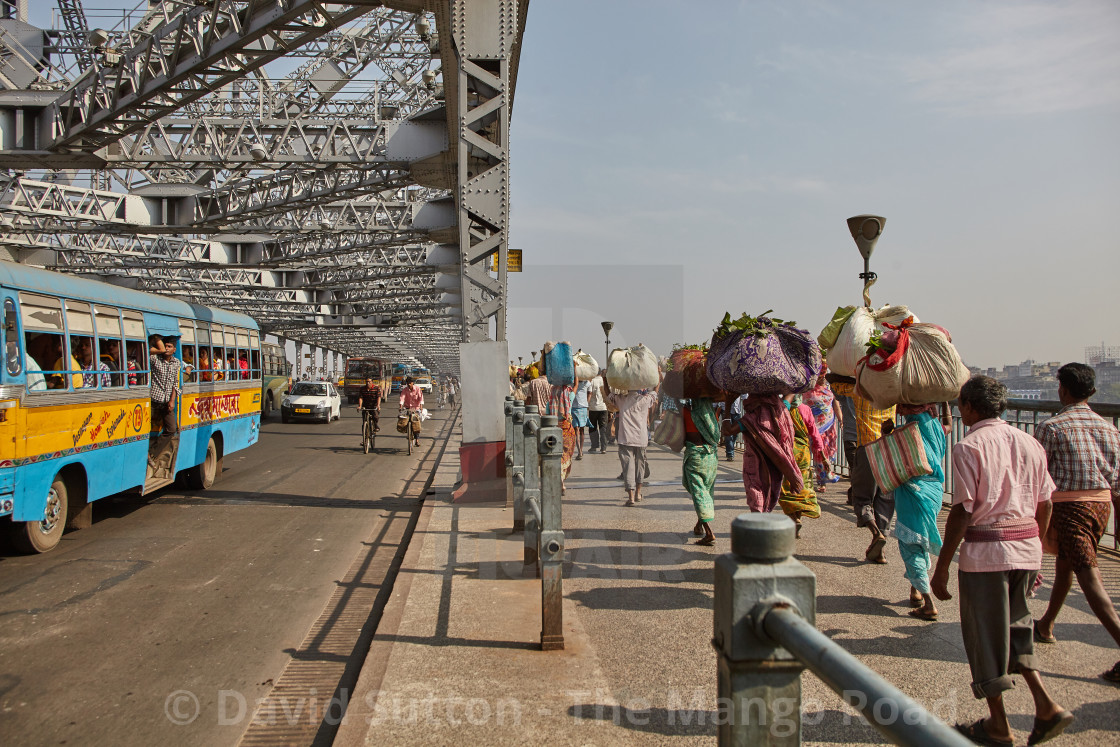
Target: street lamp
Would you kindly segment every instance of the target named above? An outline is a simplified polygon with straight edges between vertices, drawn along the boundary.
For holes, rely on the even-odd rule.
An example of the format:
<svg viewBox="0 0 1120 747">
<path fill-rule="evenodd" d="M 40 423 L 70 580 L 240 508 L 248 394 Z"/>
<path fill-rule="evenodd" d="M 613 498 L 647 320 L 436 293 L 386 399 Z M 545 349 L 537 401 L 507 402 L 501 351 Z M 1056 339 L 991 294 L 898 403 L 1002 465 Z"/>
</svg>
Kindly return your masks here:
<svg viewBox="0 0 1120 747">
<path fill-rule="evenodd" d="M 602 321 L 601 325 L 604 331 L 606 337 L 605 348 L 605 355 L 604 362 L 602 366 L 605 370 L 609 362 L 610 348 L 610 335 L 614 325 L 613 321 Z"/>
<path fill-rule="evenodd" d="M 877 279 L 877 275 L 869 269 L 869 261 L 878 239 L 882 232 L 886 218 L 872 215 L 858 215 L 848 219 L 847 223 L 850 232 L 864 261 L 864 272 L 857 276 L 864 281 L 863 296 L 864 306 L 871 307 L 869 291 Z"/>
</svg>

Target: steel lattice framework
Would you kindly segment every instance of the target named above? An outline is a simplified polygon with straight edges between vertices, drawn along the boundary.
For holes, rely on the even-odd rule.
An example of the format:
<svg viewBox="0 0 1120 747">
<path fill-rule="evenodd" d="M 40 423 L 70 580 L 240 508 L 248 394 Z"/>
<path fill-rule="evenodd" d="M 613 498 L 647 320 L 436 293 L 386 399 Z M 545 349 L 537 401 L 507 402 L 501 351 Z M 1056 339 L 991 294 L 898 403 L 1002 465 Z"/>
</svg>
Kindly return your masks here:
<svg viewBox="0 0 1120 747">
<path fill-rule="evenodd" d="M 251 314 L 272 334 L 333 351 L 419 360 L 440 371 L 458 373 L 458 344 L 505 336 L 509 118 L 528 0 L 206 0 L 142 2 L 111 29 L 92 28 L 79 0 L 57 0 L 59 29 L 40 29 L 28 23 L 26 4 L 3 1 L 0 16 L 0 258 L 94 276 L 147 291 L 194 297 Z"/>
</svg>

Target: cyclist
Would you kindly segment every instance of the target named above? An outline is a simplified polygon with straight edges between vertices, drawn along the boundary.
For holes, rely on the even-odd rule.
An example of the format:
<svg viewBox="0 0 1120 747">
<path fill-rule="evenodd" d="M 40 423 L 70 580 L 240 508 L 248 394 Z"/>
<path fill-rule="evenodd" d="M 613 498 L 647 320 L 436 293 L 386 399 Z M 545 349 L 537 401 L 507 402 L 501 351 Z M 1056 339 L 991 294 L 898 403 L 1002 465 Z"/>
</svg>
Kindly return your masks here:
<svg viewBox="0 0 1120 747">
<path fill-rule="evenodd" d="M 379 432 L 378 418 L 380 411 L 382 396 L 380 388 L 372 378 L 367 378 L 364 386 L 359 390 L 357 409 L 363 415 L 362 434 L 362 446 L 365 446 L 365 419 L 372 417 L 374 432 Z"/>
<path fill-rule="evenodd" d="M 400 391 L 400 410 L 409 412 L 410 418 L 410 425 L 415 422 L 414 430 L 410 433 L 406 433 L 406 437 L 413 437 L 416 446 L 420 445 L 418 437 L 419 433 L 419 414 L 424 406 L 423 390 L 416 386 L 412 377 L 407 377 Z M 417 420 L 413 421 L 411 415 L 416 412 Z"/>
</svg>

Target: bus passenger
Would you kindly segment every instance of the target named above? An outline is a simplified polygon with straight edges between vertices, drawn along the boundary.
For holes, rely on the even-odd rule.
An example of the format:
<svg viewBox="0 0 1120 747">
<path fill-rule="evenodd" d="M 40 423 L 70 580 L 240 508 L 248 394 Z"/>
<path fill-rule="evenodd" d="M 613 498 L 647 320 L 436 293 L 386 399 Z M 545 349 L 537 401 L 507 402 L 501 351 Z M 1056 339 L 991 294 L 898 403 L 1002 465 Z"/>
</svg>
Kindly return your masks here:
<svg viewBox="0 0 1120 747">
<path fill-rule="evenodd" d="M 194 346 L 189 344 L 184 347 L 182 354 L 182 360 L 185 366 L 190 369 L 194 369 Z M 194 373 L 190 373 L 188 374 L 184 374 L 184 382 L 193 382 L 197 379 Z"/>
<path fill-rule="evenodd" d="M 50 370 L 59 372 L 66 371 L 76 371 L 80 373 L 83 370 L 73 355 L 65 356 L 63 338 L 59 335 L 52 335 L 53 353 L 56 358 Z M 72 385 L 75 389 L 83 387 L 83 376 L 63 373 L 57 373 L 48 375 L 48 389 L 67 389 L 67 378 L 72 378 Z M 64 357 L 70 359 L 67 367 Z"/>
<path fill-rule="evenodd" d="M 213 375 L 209 372 L 211 368 L 209 349 L 205 347 L 200 347 L 198 357 L 199 381 L 204 382 L 209 382 L 213 380 Z"/>
<path fill-rule="evenodd" d="M 242 352 L 238 360 L 238 365 L 241 372 L 241 379 L 246 380 L 250 379 L 249 364 L 245 353 Z"/>
<path fill-rule="evenodd" d="M 102 352 L 101 361 L 109 370 L 115 372 L 123 370 L 122 365 L 120 351 L 120 341 L 115 339 L 102 339 L 100 342 Z M 124 382 L 122 374 L 118 373 L 114 373 L 111 377 L 111 383 L 113 387 L 118 387 L 123 386 Z"/>
<path fill-rule="evenodd" d="M 138 340 L 128 340 L 126 343 L 126 350 L 128 361 L 128 370 L 131 372 L 139 372 L 143 370 L 139 361 L 144 360 L 143 347 L 143 342 Z M 129 384 L 143 386 L 148 384 L 148 375 L 145 373 L 129 373 Z"/>
<path fill-rule="evenodd" d="M 112 385 L 109 373 L 103 373 L 99 376 L 96 372 L 101 371 L 108 372 L 110 368 L 104 363 L 95 359 L 92 338 L 83 336 L 71 338 L 72 346 L 77 348 L 82 371 L 87 373 L 83 373 L 83 388 L 98 388 L 99 382 L 101 388 L 106 388 Z"/>
<path fill-rule="evenodd" d="M 156 430 L 157 424 L 162 426 L 162 432 L 150 449 L 148 463 L 151 470 L 156 471 L 161 467 L 170 470 L 171 464 L 161 464 L 165 448 L 179 435 L 175 407 L 175 402 L 178 391 L 179 375 L 184 369 L 183 364 L 174 355 L 176 346 L 173 339 L 163 340 L 156 334 L 149 339 L 150 349 L 149 365 L 151 370 L 152 431 Z"/>
<path fill-rule="evenodd" d="M 45 391 L 47 387 L 46 377 L 42 372 L 42 367 L 38 359 L 42 356 L 45 360 L 45 353 L 49 339 L 48 335 L 41 334 L 33 336 L 28 336 L 26 347 L 26 384 L 28 391 Z"/>
</svg>

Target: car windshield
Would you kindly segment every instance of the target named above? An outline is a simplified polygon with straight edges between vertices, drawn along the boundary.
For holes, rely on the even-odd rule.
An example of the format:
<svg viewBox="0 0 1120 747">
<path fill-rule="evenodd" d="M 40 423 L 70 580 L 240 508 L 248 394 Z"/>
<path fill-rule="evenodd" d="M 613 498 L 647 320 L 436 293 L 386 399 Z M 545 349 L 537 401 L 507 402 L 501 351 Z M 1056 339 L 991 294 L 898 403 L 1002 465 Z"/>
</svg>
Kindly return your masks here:
<svg viewBox="0 0 1120 747">
<path fill-rule="evenodd" d="M 293 387 L 292 394 L 296 396 L 304 395 L 307 396 L 323 396 L 327 395 L 327 388 L 325 384 L 307 383 L 298 383 Z"/>
</svg>

